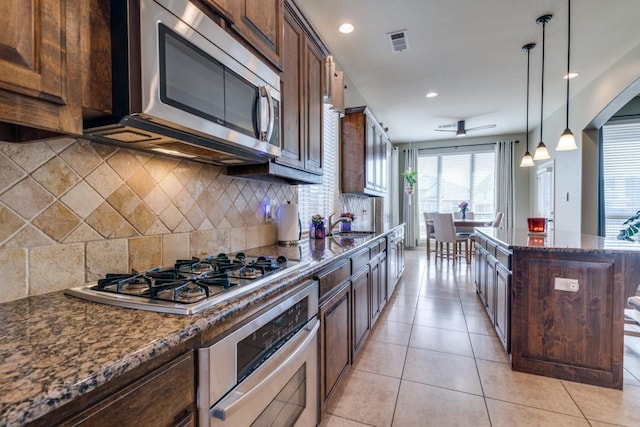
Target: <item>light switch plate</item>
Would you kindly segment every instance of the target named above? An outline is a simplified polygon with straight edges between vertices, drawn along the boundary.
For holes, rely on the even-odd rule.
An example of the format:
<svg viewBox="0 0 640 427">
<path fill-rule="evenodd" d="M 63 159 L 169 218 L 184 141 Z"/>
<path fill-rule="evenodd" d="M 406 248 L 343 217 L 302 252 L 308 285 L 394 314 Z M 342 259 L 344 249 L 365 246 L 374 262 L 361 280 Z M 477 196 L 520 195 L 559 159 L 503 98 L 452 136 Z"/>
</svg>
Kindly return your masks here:
<svg viewBox="0 0 640 427">
<path fill-rule="evenodd" d="M 579 284 L 578 280 L 566 278 L 556 277 L 555 279 L 554 286 L 555 290 L 558 290 L 572 292 L 578 292 L 579 288 Z"/>
</svg>

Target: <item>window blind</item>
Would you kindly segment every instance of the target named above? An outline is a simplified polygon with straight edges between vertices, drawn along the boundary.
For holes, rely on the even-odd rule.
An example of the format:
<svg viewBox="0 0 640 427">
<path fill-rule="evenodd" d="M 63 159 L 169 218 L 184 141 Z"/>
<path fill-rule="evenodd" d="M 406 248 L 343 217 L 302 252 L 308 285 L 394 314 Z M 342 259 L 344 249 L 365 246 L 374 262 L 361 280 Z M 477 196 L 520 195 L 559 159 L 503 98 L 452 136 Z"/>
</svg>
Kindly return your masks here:
<svg viewBox="0 0 640 427">
<path fill-rule="evenodd" d="M 621 229 L 623 222 L 640 210 L 640 169 L 634 155 L 640 145 L 640 121 L 633 123 L 615 123 L 605 125 L 602 130 L 603 134 L 602 157 L 604 194 L 605 236 L 615 238 Z"/>
<path fill-rule="evenodd" d="M 491 148 L 473 152 L 455 153 L 443 153 L 421 152 L 418 159 L 418 205 L 420 221 L 420 240 L 426 239 L 426 229 L 423 219 L 422 212 L 459 212 L 458 206 L 460 202 L 465 201 L 469 202 L 470 210 L 474 212 L 474 217 L 480 219 L 492 219 L 495 215 L 495 152 Z"/>
<path fill-rule="evenodd" d="M 331 110 L 329 104 L 324 104 L 323 117 L 323 185 L 302 185 L 298 186 L 298 199 L 300 219 L 302 223 L 303 231 L 308 231 L 308 226 L 312 215 L 319 214 L 325 217 L 334 212 L 338 212 L 337 203 L 338 188 L 337 175 L 337 165 L 339 118 L 339 114 Z"/>
</svg>

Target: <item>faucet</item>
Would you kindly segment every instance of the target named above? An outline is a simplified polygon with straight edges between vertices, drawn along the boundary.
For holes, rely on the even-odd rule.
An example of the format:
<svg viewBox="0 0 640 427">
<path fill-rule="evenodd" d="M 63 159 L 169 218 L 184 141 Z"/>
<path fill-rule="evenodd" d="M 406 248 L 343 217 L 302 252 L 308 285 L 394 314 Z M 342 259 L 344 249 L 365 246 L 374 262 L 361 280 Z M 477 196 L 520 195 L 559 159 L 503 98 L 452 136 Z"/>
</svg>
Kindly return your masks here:
<svg viewBox="0 0 640 427">
<path fill-rule="evenodd" d="M 333 222 L 332 221 L 332 217 L 336 214 L 335 212 L 330 215 L 329 216 L 328 234 L 333 234 L 333 229 L 340 223 L 345 221 L 346 219 L 347 218 L 339 217 L 335 223 Z"/>
</svg>

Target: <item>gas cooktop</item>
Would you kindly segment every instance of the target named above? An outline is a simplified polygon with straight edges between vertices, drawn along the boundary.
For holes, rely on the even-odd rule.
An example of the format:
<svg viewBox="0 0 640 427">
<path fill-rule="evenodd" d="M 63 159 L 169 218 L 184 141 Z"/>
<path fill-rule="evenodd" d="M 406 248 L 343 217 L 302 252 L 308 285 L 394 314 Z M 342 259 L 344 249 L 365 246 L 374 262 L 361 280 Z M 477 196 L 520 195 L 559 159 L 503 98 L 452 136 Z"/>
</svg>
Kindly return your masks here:
<svg viewBox="0 0 640 427">
<path fill-rule="evenodd" d="M 224 254 L 202 258 L 194 258 L 186 260 L 177 260 L 173 266 L 165 267 L 157 267 L 143 272 L 133 271 L 129 273 L 108 273 L 94 285 L 66 289 L 66 294 L 100 303 L 158 312 L 188 315 L 197 313 L 240 294 L 247 292 L 303 266 L 300 261 L 290 260 L 282 256 L 264 256 L 250 257 L 241 251 L 232 256 Z"/>
</svg>

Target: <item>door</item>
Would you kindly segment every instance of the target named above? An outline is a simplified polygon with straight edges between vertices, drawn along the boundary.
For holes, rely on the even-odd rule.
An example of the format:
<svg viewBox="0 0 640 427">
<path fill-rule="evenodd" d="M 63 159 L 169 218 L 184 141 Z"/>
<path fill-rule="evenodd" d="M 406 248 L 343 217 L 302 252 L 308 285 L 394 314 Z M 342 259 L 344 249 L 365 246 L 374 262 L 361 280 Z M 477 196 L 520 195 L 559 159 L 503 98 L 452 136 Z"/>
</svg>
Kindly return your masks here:
<svg viewBox="0 0 640 427">
<path fill-rule="evenodd" d="M 547 227 L 547 231 L 554 231 L 554 214 L 555 208 L 554 203 L 555 199 L 554 190 L 555 185 L 554 172 L 554 161 L 552 160 L 539 166 L 537 170 L 537 197 L 538 215 L 541 217 L 547 218 L 548 222 Z"/>
</svg>

